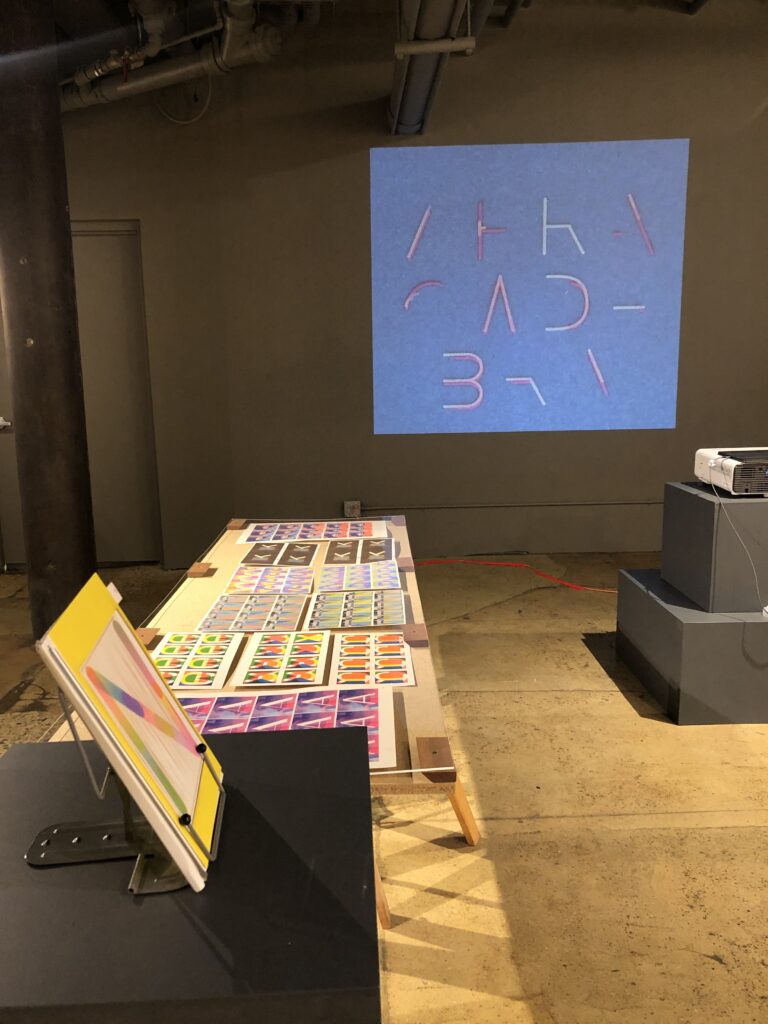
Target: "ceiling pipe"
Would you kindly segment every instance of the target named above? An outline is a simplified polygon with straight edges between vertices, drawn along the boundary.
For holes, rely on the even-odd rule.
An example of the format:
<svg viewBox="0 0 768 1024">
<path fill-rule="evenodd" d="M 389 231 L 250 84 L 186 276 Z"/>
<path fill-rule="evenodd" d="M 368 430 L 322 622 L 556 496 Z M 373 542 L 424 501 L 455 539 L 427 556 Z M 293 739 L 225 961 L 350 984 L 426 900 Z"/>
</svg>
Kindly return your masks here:
<svg viewBox="0 0 768 1024">
<path fill-rule="evenodd" d="M 456 40 L 459 25 L 466 6 L 466 0 L 401 0 L 401 43 L 411 44 L 426 43 L 430 45 L 397 61 L 388 111 L 392 134 L 415 134 L 424 131 L 449 54 Z M 462 49 L 474 49 L 474 39 L 470 38 Z"/>
<path fill-rule="evenodd" d="M 237 67 L 252 63 L 269 61 L 280 52 L 282 41 L 281 32 L 275 26 L 255 23 L 254 0 L 228 0 L 223 11 L 224 27 L 220 37 L 215 36 L 192 54 L 171 58 L 135 68 L 126 64 L 126 55 L 113 55 L 102 63 L 105 68 L 103 75 L 90 79 L 79 73 L 72 84 L 65 85 L 61 91 L 61 110 L 67 111 L 110 102 L 154 91 L 185 82 L 215 75 L 227 74 Z"/>
<path fill-rule="evenodd" d="M 485 27 L 489 17 L 493 10 L 496 0 L 470 0 L 469 8 L 471 19 L 471 27 L 475 37 L 479 37 Z"/>
<path fill-rule="evenodd" d="M 144 56 L 149 58 L 156 57 L 163 47 L 163 41 L 168 23 L 176 12 L 176 3 L 171 0 L 132 0 L 132 8 L 141 19 L 146 38 L 146 42 L 142 48 Z"/>
</svg>

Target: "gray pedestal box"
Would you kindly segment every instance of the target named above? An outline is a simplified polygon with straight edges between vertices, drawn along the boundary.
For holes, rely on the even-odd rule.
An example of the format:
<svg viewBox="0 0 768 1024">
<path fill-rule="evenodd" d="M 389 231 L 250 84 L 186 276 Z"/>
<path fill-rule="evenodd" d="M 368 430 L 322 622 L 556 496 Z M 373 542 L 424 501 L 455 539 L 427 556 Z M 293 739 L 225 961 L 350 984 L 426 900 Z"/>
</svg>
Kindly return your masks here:
<svg viewBox="0 0 768 1024">
<path fill-rule="evenodd" d="M 760 612 L 725 614 L 706 612 L 664 581 L 657 569 L 620 572 L 618 601 L 617 653 L 677 724 L 768 723 L 768 622 Z"/>
<path fill-rule="evenodd" d="M 749 560 L 734 530 L 735 525 L 752 555 L 766 602 L 768 602 L 768 498 L 759 497 L 719 498 L 703 483 L 666 483 L 665 488 L 661 572 L 662 578 L 707 612 L 758 612 L 762 609 Z"/>
</svg>

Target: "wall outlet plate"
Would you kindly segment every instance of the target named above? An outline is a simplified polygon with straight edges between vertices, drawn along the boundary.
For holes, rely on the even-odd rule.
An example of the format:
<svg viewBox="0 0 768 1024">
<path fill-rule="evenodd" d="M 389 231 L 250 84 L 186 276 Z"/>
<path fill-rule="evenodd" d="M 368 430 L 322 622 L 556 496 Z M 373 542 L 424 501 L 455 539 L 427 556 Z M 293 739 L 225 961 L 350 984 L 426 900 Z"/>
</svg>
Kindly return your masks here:
<svg viewBox="0 0 768 1024">
<path fill-rule="evenodd" d="M 345 518 L 359 518 L 361 515 L 361 500 L 344 500 L 343 504 L 344 514 Z"/>
</svg>

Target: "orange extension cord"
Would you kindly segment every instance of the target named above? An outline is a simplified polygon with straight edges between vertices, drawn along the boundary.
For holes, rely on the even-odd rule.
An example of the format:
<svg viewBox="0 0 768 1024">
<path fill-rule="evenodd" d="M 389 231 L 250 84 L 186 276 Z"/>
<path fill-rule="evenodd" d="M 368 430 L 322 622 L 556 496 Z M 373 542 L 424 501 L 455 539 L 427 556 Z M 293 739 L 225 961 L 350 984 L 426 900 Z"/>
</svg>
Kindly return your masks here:
<svg viewBox="0 0 768 1024">
<path fill-rule="evenodd" d="M 540 577 L 572 590 L 611 594 L 616 594 L 617 590 L 613 588 L 601 588 L 585 586 L 560 579 L 536 568 L 529 563 L 506 561 L 496 561 L 454 558 L 420 559 L 413 564 L 418 567 L 449 564 L 462 564 L 526 569 Z"/>
</svg>

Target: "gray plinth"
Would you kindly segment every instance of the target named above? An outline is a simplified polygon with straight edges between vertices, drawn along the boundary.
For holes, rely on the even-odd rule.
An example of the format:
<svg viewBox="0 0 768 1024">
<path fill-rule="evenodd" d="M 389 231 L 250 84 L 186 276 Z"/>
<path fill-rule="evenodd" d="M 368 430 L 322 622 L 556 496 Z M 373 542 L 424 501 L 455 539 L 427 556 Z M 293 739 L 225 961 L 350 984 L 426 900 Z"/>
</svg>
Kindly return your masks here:
<svg viewBox="0 0 768 1024">
<path fill-rule="evenodd" d="M 705 612 L 665 582 L 657 570 L 620 571 L 618 601 L 617 653 L 677 724 L 768 723 L 768 621 L 759 613 L 726 614 Z"/>
<path fill-rule="evenodd" d="M 742 612 L 761 611 L 753 572 L 746 554 L 726 514 L 739 531 L 753 558 L 768 602 L 768 497 L 719 498 L 705 484 L 668 482 L 665 486 L 661 574 L 663 579 L 704 610 L 710 612 Z"/>
<path fill-rule="evenodd" d="M 380 1024 L 378 952 L 375 907 L 367 737 L 364 728 L 215 736 L 215 754 L 223 765 L 227 795 L 219 853 L 204 890 L 135 897 L 127 892 L 130 860 L 35 869 L 24 862 L 24 854 L 40 828 L 56 822 L 119 820 L 121 812 L 115 788 L 102 804 L 95 799 L 74 743 L 16 745 L 0 759 L 0 1018 L 1 1024 Z M 88 743 L 89 757 L 96 758 L 95 744 Z"/>
</svg>

